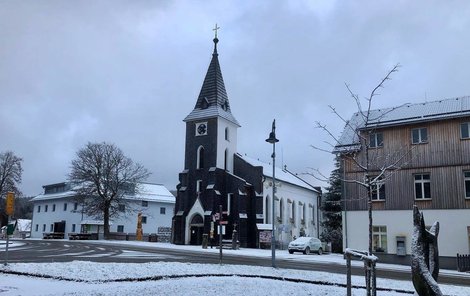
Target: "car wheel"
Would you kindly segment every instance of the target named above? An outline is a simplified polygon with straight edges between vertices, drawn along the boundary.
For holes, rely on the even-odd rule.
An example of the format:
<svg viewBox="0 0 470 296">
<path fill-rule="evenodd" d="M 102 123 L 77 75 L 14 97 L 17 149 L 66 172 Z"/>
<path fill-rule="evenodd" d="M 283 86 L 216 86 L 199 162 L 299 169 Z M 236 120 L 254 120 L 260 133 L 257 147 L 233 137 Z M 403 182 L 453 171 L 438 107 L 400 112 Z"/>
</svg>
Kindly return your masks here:
<svg viewBox="0 0 470 296">
<path fill-rule="evenodd" d="M 306 247 L 305 251 L 304 249 L 304 254 L 306 254 L 306 255 L 310 254 L 310 248 L 308 247 Z"/>
<path fill-rule="evenodd" d="M 292 254 L 294 253 L 294 251 L 290 250 L 289 249 L 289 253 Z"/>
<path fill-rule="evenodd" d="M 318 254 L 321 255 L 322 255 L 323 251 L 322 252 L 322 248 L 319 248 L 318 250 Z"/>
</svg>

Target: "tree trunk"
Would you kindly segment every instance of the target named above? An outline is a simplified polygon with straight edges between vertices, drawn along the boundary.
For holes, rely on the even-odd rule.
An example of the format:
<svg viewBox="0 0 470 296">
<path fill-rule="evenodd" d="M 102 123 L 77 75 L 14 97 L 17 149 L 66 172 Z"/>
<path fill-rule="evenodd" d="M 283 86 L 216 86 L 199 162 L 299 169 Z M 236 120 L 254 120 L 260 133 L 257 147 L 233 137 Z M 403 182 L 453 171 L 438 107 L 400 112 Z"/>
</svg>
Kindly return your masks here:
<svg viewBox="0 0 470 296">
<path fill-rule="evenodd" d="M 107 239 L 109 238 L 109 207 L 105 207 L 104 211 L 103 212 L 103 220 L 104 234 L 104 238 Z"/>
</svg>

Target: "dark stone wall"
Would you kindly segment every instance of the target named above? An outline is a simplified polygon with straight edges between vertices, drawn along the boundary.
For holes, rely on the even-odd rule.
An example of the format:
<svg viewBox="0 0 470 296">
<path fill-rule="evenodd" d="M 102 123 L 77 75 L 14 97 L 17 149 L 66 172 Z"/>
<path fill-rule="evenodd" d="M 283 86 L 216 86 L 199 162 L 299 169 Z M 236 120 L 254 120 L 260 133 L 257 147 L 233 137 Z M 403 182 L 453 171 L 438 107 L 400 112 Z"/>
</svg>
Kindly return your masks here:
<svg viewBox="0 0 470 296">
<path fill-rule="evenodd" d="M 186 125 L 185 167 L 185 169 L 195 170 L 197 163 L 197 151 L 198 147 L 202 145 L 205 150 L 204 156 L 205 154 L 204 168 L 215 167 L 217 158 L 217 126 L 218 124 L 217 119 L 208 119 L 206 120 L 202 120 L 195 122 L 187 122 Z M 208 134 L 203 136 L 196 136 L 195 125 L 199 122 L 207 122 L 207 126 Z"/>
</svg>

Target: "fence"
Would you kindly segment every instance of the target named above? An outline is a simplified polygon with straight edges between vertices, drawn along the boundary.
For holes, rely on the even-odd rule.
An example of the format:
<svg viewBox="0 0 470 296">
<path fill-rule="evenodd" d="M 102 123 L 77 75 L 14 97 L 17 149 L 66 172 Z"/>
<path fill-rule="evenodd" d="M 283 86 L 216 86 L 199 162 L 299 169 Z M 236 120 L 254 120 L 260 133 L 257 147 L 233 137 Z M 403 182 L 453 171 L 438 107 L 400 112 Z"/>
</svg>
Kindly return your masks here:
<svg viewBox="0 0 470 296">
<path fill-rule="evenodd" d="M 470 255 L 466 254 L 457 254 L 457 267 L 459 272 L 463 272 L 470 271 Z"/>
</svg>

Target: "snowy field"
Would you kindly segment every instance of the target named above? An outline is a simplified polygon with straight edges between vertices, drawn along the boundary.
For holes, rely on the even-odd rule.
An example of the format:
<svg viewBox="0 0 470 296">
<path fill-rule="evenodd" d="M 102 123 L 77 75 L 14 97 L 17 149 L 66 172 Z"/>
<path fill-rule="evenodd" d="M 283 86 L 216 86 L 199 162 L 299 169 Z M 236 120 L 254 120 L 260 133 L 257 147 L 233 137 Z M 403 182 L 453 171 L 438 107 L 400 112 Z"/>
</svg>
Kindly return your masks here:
<svg viewBox="0 0 470 296">
<path fill-rule="evenodd" d="M 346 295 L 345 283 L 347 278 L 343 275 L 320 272 L 247 266 L 179 263 L 175 262 L 131 263 L 97 263 L 81 261 L 64 263 L 18 263 L 0 267 L 0 296 L 13 295 L 202 295 L 340 295 Z M 377 286 L 382 289 L 377 295 L 412 295 L 413 287 L 411 281 L 402 281 L 378 279 Z M 303 261 L 308 260 L 329 260 L 334 264 L 341 264 L 340 255 L 313 255 L 307 256 L 299 255 L 290 255 L 284 251 L 278 251 L 278 257 L 287 257 L 292 256 Z M 470 295 L 470 287 L 440 285 L 445 295 Z M 269 256 L 269 250 L 246 250 L 224 250 L 225 254 L 234 252 L 246 255 Z M 195 250 L 194 247 L 152 243 L 118 242 L 124 246 L 129 244 L 148 245 L 164 248 L 187 248 Z M 353 277 L 353 285 L 364 286 L 364 277 Z M 353 290 L 353 295 L 365 295 L 365 289 L 357 288 Z M 201 252 L 219 252 L 215 249 L 203 250 L 199 248 Z"/>
</svg>

